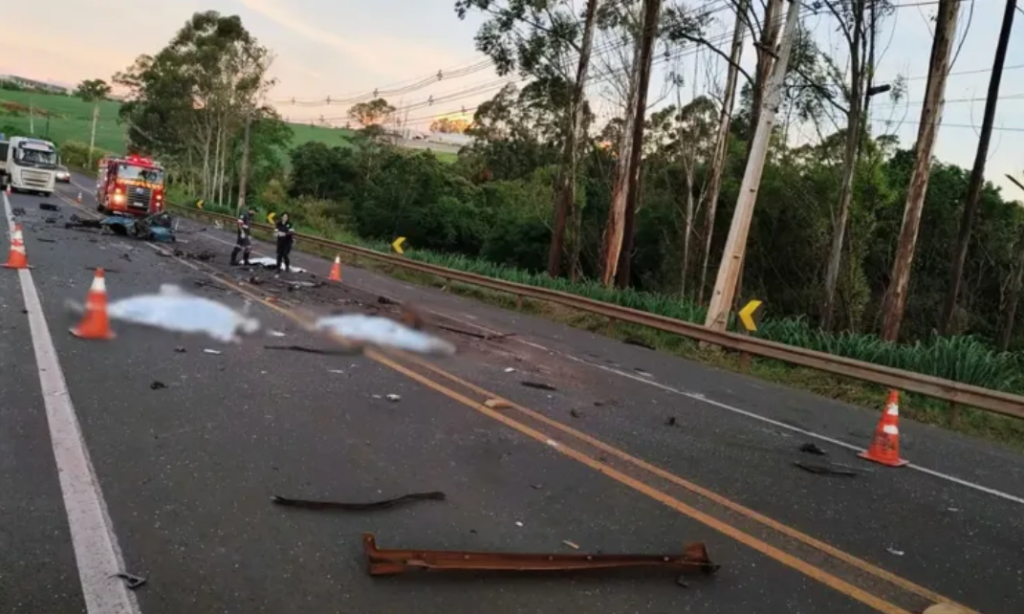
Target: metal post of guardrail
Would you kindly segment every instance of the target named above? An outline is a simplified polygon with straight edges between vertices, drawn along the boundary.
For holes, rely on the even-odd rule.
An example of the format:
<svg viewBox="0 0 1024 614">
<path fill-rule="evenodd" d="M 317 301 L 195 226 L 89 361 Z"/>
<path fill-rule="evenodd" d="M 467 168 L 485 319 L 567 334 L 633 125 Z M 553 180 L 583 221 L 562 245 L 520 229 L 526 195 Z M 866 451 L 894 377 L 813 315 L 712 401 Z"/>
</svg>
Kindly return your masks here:
<svg viewBox="0 0 1024 614">
<path fill-rule="evenodd" d="M 948 419 L 951 427 L 956 428 L 960 425 L 961 416 L 960 405 L 954 401 L 948 401 Z"/>
</svg>

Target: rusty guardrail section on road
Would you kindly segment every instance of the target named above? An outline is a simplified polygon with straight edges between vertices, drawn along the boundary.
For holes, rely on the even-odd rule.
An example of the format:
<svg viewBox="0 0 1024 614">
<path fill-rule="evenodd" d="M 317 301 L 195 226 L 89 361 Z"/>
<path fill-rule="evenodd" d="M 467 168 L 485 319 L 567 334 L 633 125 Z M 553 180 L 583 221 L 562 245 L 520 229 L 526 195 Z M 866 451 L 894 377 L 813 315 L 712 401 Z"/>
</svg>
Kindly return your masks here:
<svg viewBox="0 0 1024 614">
<path fill-rule="evenodd" d="M 294 234 L 307 242 L 354 256 L 380 261 L 394 266 L 472 285 L 548 302 L 679 335 L 734 351 L 777 360 L 787 363 L 943 400 L 953 405 L 969 406 L 1024 420 L 1024 397 L 909 371 L 902 370 L 733 333 L 716 331 L 700 325 L 554 290 L 499 280 L 472 273 L 464 272 L 301 233 Z M 235 217 L 172 204 L 176 208 L 190 213 L 234 223 Z M 272 226 L 253 222 L 254 228 L 272 232 Z"/>
</svg>

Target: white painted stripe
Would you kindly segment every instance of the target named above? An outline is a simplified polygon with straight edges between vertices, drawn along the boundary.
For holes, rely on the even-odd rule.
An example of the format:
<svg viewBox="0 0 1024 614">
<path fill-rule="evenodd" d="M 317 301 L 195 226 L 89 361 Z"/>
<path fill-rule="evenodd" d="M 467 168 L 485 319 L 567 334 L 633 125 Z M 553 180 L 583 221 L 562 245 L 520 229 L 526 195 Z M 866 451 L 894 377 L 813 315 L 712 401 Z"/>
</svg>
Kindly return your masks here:
<svg viewBox="0 0 1024 614">
<path fill-rule="evenodd" d="M 91 462 L 32 276 L 29 270 L 18 270 L 29 325 L 57 470 L 87 613 L 92 614 L 138 614 L 140 610 L 135 596 L 122 581 L 111 576 L 124 570 L 123 559 L 95 471 Z M 3 201 L 9 230 L 13 232 L 13 220 L 9 199 L 4 194 Z"/>
<path fill-rule="evenodd" d="M 830 437 L 826 435 L 797 427 L 761 415 L 710 399 L 702 394 L 684 391 L 647 379 L 603 365 L 591 362 L 566 353 L 556 351 L 539 344 L 529 341 L 521 336 L 515 336 L 506 338 L 514 343 L 519 343 L 599 369 L 651 386 L 705 403 L 783 429 L 836 445 L 859 453 L 863 451 L 863 447 Z M 977 491 L 1019 504 L 1024 505 L 1024 498 L 969 481 L 912 463 L 906 467 Z M 467 321 L 463 323 L 490 334 L 502 334 L 502 332 L 471 322 Z M 227 245 L 234 244 L 207 233 L 203 233 L 206 237 Z M 451 314 L 441 313 L 428 308 L 423 310 L 447 318 L 452 318 Z"/>
<path fill-rule="evenodd" d="M 899 433 L 898 427 L 894 425 L 887 424 L 882 427 L 883 432 L 889 435 L 898 435 Z"/>
</svg>

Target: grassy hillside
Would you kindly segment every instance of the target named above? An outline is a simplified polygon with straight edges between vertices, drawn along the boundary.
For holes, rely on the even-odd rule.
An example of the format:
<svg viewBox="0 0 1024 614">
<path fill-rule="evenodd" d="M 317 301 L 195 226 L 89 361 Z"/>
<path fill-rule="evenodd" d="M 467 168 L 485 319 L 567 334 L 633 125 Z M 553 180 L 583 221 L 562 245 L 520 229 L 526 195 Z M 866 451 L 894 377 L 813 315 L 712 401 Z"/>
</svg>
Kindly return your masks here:
<svg viewBox="0 0 1024 614">
<path fill-rule="evenodd" d="M 89 142 L 93 105 L 74 97 L 0 89 L 0 132 L 8 132 L 12 128 L 19 133 L 30 134 L 30 115 L 34 115 L 34 135 L 60 143 L 69 140 Z M 115 101 L 103 101 L 100 106 L 96 137 L 96 147 L 115 152 L 124 152 L 125 136 L 123 128 L 117 122 L 119 103 Z M 310 141 L 318 141 L 333 146 L 352 147 L 351 130 L 310 126 L 306 124 L 290 124 L 295 133 L 291 145 L 297 146 Z M 451 161 L 456 157 L 448 152 L 436 152 L 438 158 Z"/>
</svg>

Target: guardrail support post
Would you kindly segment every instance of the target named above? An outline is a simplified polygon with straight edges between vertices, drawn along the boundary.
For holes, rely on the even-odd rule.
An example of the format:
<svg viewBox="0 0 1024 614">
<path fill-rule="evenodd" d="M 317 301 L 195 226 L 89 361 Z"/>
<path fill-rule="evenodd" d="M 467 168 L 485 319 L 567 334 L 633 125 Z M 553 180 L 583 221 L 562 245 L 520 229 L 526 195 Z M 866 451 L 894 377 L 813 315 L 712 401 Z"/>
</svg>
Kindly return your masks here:
<svg viewBox="0 0 1024 614">
<path fill-rule="evenodd" d="M 523 308 L 523 299 L 522 295 L 516 293 L 515 298 L 516 308 L 520 310 Z"/>
<path fill-rule="evenodd" d="M 960 405 L 953 401 L 948 401 L 948 420 L 951 427 L 955 428 L 960 425 L 961 417 Z"/>
<path fill-rule="evenodd" d="M 751 365 L 752 357 L 749 353 L 745 352 L 740 352 L 739 363 L 739 368 L 741 373 L 746 374 L 748 373 Z"/>
</svg>

